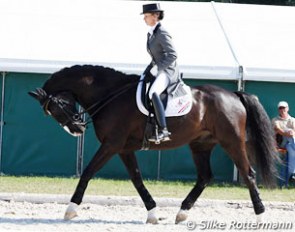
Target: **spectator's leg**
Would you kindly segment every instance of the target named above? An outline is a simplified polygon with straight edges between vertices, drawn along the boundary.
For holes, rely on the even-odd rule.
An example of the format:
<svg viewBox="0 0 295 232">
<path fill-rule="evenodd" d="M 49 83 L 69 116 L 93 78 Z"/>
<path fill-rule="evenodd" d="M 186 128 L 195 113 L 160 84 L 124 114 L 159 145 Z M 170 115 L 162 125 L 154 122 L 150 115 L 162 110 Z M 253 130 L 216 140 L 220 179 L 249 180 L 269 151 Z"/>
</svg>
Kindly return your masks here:
<svg viewBox="0 0 295 232">
<path fill-rule="evenodd" d="M 295 153 L 294 144 L 289 143 L 289 144 L 286 145 L 286 147 L 288 154 L 288 158 L 287 162 L 288 168 L 288 181 L 290 177 L 290 176 L 295 173 Z"/>
<path fill-rule="evenodd" d="M 280 153 L 279 151 L 280 160 L 281 158 L 282 163 L 279 167 L 279 176 L 280 174 L 279 181 L 279 186 L 281 189 L 284 185 L 285 186 L 287 187 L 288 183 L 288 168 L 286 160 L 287 158 L 287 152 L 285 153 Z"/>
</svg>

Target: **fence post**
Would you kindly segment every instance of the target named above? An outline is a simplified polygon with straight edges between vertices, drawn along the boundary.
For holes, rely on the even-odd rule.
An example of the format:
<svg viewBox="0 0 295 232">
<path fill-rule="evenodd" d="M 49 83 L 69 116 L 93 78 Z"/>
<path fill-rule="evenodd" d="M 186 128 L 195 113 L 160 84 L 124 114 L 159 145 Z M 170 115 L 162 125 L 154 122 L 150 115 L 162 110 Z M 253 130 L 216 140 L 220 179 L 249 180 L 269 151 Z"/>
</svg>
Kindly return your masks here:
<svg viewBox="0 0 295 232">
<path fill-rule="evenodd" d="M 77 152 L 76 169 L 76 176 L 79 177 L 82 175 L 83 169 L 83 165 L 84 147 L 84 143 L 85 137 L 84 132 L 82 135 L 77 138 Z M 79 112 L 82 112 L 82 108 L 79 104 Z M 85 119 L 85 114 L 83 114 L 83 122 Z"/>
<path fill-rule="evenodd" d="M 157 180 L 160 180 L 161 164 L 161 150 L 158 150 L 158 160 L 157 175 Z"/>
<path fill-rule="evenodd" d="M 1 94 L 2 98 L 1 101 L 1 105 L 0 122 L 0 174 L 2 174 L 2 152 L 3 136 L 4 119 L 4 107 L 5 91 L 5 81 L 6 73 L 4 72 L 2 72 L 2 89 Z"/>
</svg>

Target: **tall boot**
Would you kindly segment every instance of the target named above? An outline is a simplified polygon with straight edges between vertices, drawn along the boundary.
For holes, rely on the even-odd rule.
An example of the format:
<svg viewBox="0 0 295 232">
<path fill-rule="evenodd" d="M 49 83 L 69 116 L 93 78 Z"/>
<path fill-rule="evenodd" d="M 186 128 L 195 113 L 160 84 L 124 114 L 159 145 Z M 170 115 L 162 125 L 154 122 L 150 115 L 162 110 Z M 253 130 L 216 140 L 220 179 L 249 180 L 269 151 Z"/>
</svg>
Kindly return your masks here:
<svg viewBox="0 0 295 232">
<path fill-rule="evenodd" d="M 151 137 L 151 138 L 148 140 L 156 143 L 160 143 L 162 141 L 169 141 L 170 139 L 169 135 L 172 134 L 168 131 L 167 127 L 165 113 L 163 105 L 158 94 L 154 93 L 153 93 L 152 97 L 152 101 L 155 113 L 156 118 L 159 126 L 159 130 L 158 135 L 156 132 L 156 135 Z"/>
</svg>

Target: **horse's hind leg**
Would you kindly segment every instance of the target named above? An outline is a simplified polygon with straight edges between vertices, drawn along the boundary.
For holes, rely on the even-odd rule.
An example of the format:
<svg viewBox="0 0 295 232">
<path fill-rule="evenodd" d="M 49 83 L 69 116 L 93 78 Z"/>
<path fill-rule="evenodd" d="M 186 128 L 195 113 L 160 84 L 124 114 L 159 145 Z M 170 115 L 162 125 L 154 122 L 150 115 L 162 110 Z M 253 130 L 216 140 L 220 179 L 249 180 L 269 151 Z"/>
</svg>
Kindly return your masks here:
<svg viewBox="0 0 295 232">
<path fill-rule="evenodd" d="M 240 162 L 235 162 L 236 165 L 243 179 L 249 190 L 250 195 L 254 210 L 255 214 L 258 215 L 264 213 L 265 209 L 265 208 L 259 195 L 258 186 L 257 188 L 256 181 L 256 176 L 255 172 L 251 166 L 250 165 L 248 160 L 247 159 L 247 164 L 243 164 Z"/>
<path fill-rule="evenodd" d="M 262 214 L 265 210 L 264 206 L 259 195 L 259 192 L 256 183 L 256 177 L 255 172 L 252 168 L 248 159 L 245 141 L 244 143 L 242 138 L 241 140 L 232 140 L 232 143 L 222 147 L 227 151 L 234 162 L 239 171 L 239 172 L 243 179 L 249 190 L 250 195 L 254 210 L 256 215 Z M 238 142 L 233 142 L 236 141 Z"/>
<path fill-rule="evenodd" d="M 119 153 L 120 157 L 125 165 L 130 176 L 132 182 L 144 203 L 146 208 L 148 211 L 148 215 L 146 223 L 157 224 L 158 220 L 155 214 L 156 207 L 156 203 L 146 188 L 145 187 L 142 178 L 134 152 L 131 152 L 127 153 Z"/>
<path fill-rule="evenodd" d="M 187 213 L 189 209 L 191 209 L 198 198 L 201 194 L 212 178 L 212 174 L 210 164 L 210 158 L 211 152 L 215 144 L 202 144 L 200 147 L 200 144 L 196 143 L 191 143 L 190 146 L 192 153 L 193 159 L 197 169 L 198 174 L 198 178 L 196 183 L 192 190 L 191 191 L 182 203 L 181 208 L 176 217 L 175 223 L 177 224 L 178 223 L 183 221 L 187 219 L 188 215 Z"/>
</svg>

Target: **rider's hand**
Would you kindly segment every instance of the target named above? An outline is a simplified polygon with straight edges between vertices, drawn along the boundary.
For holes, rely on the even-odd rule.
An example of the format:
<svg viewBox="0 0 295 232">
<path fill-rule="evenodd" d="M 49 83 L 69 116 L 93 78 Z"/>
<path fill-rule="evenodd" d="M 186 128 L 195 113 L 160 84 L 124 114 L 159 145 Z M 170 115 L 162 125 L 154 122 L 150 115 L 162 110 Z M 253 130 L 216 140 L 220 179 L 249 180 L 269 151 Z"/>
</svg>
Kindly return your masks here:
<svg viewBox="0 0 295 232">
<path fill-rule="evenodd" d="M 153 82 L 154 81 L 156 77 L 154 75 L 153 76 L 151 72 L 147 72 L 145 75 L 144 79 L 146 83 Z"/>
</svg>

